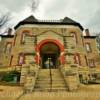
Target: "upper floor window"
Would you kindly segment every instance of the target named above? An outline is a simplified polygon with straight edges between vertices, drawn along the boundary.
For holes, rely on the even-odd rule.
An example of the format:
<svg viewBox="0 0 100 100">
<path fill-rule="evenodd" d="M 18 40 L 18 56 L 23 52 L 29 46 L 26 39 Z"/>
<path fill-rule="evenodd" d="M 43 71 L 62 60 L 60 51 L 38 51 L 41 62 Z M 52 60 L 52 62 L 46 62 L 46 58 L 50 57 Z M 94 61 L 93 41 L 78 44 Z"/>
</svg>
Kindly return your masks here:
<svg viewBox="0 0 100 100">
<path fill-rule="evenodd" d="M 80 59 L 80 55 L 79 54 L 75 54 L 74 57 L 74 63 L 77 64 L 81 65 Z"/>
<path fill-rule="evenodd" d="M 21 40 L 21 44 L 23 44 L 28 45 L 26 44 L 30 45 L 28 44 L 34 44 L 34 36 L 30 35 L 30 33 L 23 33 L 22 36 Z"/>
<path fill-rule="evenodd" d="M 10 54 L 12 46 L 12 43 L 10 42 L 9 41 L 6 45 L 6 51 L 5 49 L 6 54 Z"/>
<path fill-rule="evenodd" d="M 73 35 L 73 41 L 75 44 L 76 46 L 77 42 L 77 37 L 76 33 L 72 32 L 71 35 L 72 37 Z"/>
<path fill-rule="evenodd" d="M 90 43 L 86 43 L 85 45 L 86 49 L 87 52 L 91 52 L 92 50 L 91 51 L 91 47 Z"/>
</svg>

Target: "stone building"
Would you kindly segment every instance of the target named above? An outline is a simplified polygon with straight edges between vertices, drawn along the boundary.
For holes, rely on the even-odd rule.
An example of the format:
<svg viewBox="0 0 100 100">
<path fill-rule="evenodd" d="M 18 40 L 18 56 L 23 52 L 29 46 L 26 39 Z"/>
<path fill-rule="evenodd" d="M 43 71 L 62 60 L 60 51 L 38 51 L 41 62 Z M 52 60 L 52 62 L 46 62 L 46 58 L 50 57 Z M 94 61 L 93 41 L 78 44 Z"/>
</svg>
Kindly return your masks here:
<svg viewBox="0 0 100 100">
<path fill-rule="evenodd" d="M 97 48 L 100 55 L 100 32 L 98 35 L 97 33 L 96 40 L 97 44 Z"/>
<path fill-rule="evenodd" d="M 97 69 L 100 67 L 98 57 L 98 51 L 96 46 L 96 42 L 95 40 L 96 36 L 90 36 L 89 30 L 87 28 L 85 31 L 86 35 L 84 37 L 83 35 L 83 31 L 84 29 L 81 24 L 67 17 L 63 19 L 59 20 L 39 20 L 34 17 L 35 16 L 30 16 L 24 20 L 20 22 L 14 27 L 15 29 L 15 33 L 16 34 L 12 35 L 10 30 L 8 35 L 1 35 L 2 39 L 0 43 L 0 66 L 3 67 L 9 67 L 13 68 L 14 67 L 19 68 L 17 67 L 22 68 L 24 64 L 29 65 L 33 64 L 39 66 L 41 70 L 44 69 L 44 72 L 41 73 L 47 73 L 48 76 L 48 74 L 47 70 L 50 68 L 52 72 L 53 69 L 58 69 L 62 70 L 63 75 L 68 76 L 66 75 L 72 76 L 67 73 L 70 68 L 73 74 L 73 68 L 76 68 L 78 74 L 84 81 L 84 77 L 88 79 L 89 78 L 91 79 L 96 72 L 96 68 Z M 53 74 L 57 73 L 56 72 L 55 70 Z M 49 61 L 49 63 L 45 62 Z M 48 67 L 49 64 L 49 68 Z"/>
</svg>

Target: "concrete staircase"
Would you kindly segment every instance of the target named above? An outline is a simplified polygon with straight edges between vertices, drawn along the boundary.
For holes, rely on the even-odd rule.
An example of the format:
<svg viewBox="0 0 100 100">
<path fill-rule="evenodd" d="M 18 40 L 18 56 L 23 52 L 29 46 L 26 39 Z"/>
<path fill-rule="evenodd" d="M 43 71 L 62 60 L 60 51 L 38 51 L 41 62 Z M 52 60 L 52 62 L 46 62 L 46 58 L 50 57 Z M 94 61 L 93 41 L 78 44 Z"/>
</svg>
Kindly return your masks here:
<svg viewBox="0 0 100 100">
<path fill-rule="evenodd" d="M 48 91 L 52 92 L 57 91 L 67 91 L 67 87 L 63 78 L 59 70 L 60 69 L 51 69 L 51 72 L 50 69 L 40 69 L 39 74 L 37 78 L 35 86 L 34 91 Z"/>
</svg>

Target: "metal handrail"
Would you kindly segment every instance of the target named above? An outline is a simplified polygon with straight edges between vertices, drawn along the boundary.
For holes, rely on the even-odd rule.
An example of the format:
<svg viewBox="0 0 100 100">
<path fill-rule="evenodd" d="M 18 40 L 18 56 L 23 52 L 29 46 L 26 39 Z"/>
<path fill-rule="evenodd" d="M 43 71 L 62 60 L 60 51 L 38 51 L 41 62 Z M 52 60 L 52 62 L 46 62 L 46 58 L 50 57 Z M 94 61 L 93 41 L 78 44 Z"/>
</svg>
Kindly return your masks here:
<svg viewBox="0 0 100 100">
<path fill-rule="evenodd" d="M 50 93 L 52 90 L 52 72 L 50 64 L 50 58 L 49 60 L 49 64 L 50 76 Z"/>
</svg>

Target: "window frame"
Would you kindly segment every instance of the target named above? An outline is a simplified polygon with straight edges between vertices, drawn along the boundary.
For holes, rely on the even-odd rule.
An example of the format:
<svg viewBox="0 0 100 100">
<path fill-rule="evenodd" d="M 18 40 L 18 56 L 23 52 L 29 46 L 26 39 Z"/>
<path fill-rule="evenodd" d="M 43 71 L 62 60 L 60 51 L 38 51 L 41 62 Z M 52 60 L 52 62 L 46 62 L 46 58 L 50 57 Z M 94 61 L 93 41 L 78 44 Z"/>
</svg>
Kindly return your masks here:
<svg viewBox="0 0 100 100">
<path fill-rule="evenodd" d="M 78 40 L 76 32 L 70 32 L 70 35 L 74 37 L 76 44 L 78 43 Z"/>
<path fill-rule="evenodd" d="M 22 66 L 22 64 L 25 64 L 25 57 L 24 53 L 20 53 L 18 57 L 18 65 L 21 66 Z M 20 57 L 23 57 L 23 60 L 21 64 L 20 65 Z"/>
<path fill-rule="evenodd" d="M 12 42 L 8 42 L 6 43 L 5 52 L 6 54 L 10 54 L 12 49 Z M 7 47 L 10 43 L 11 47 L 9 49 L 9 53 L 7 50 L 8 47 Z"/>
<path fill-rule="evenodd" d="M 87 53 L 88 53 L 92 52 L 91 43 L 87 43 L 89 42 L 85 43 L 85 48 Z M 87 47 L 88 45 L 88 49 Z"/>
<path fill-rule="evenodd" d="M 88 59 L 88 65 L 90 68 L 94 68 L 95 67 L 95 62 L 94 59 Z M 92 62 L 92 64 L 91 63 Z M 91 65 L 93 65 L 91 66 Z"/>
<path fill-rule="evenodd" d="M 81 59 L 79 54 L 77 53 L 78 54 L 74 54 L 74 63 L 77 64 L 81 65 Z M 78 57 L 78 61 L 77 59 Z"/>
</svg>

